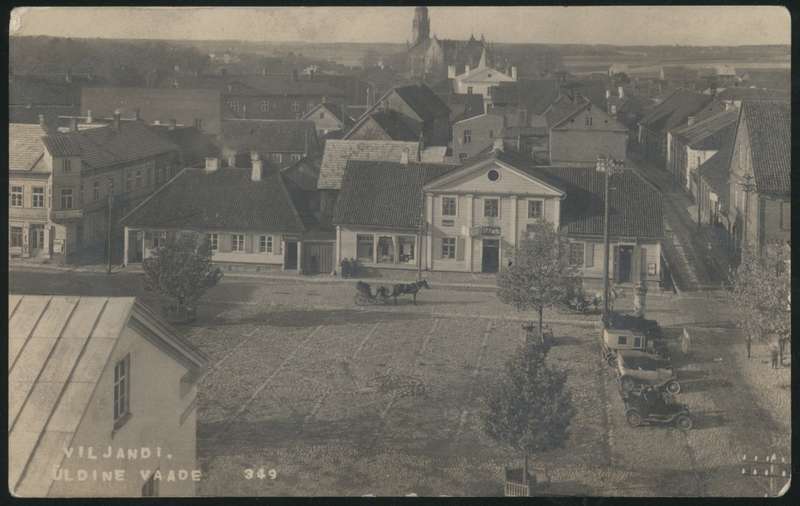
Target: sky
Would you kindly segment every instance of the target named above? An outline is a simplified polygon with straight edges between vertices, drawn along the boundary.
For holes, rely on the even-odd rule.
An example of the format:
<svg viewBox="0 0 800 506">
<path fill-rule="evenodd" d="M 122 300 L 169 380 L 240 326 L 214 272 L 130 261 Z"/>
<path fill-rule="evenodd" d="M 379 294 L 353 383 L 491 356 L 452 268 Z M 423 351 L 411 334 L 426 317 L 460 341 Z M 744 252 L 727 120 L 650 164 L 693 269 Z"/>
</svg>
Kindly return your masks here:
<svg viewBox="0 0 800 506">
<path fill-rule="evenodd" d="M 663 45 L 721 45 L 790 44 L 791 24 L 789 11 L 779 6 L 683 6 L 527 7 L 508 6 L 504 7 L 430 7 L 431 33 L 441 38 L 467 39 L 471 33 L 478 37 L 482 34 L 491 42 L 522 42 L 564 44 Z M 272 41 L 341 42 L 404 42 L 410 38 L 414 7 L 122 7 L 38 7 L 16 9 L 11 13 L 11 35 L 43 35 L 73 37 Z"/>
</svg>

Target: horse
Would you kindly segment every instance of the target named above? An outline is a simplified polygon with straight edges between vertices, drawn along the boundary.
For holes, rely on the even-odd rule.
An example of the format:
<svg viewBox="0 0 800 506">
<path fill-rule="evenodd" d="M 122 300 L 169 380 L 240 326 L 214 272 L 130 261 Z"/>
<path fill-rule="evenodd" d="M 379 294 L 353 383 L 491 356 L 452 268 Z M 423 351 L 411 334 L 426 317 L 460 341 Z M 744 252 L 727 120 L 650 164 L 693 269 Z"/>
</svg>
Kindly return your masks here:
<svg viewBox="0 0 800 506">
<path fill-rule="evenodd" d="M 397 284 L 393 285 L 391 296 L 394 300 L 394 304 L 397 304 L 397 298 L 399 295 L 410 294 L 413 296 L 413 304 L 416 305 L 416 300 L 417 292 L 422 288 L 430 289 L 430 287 L 426 280 L 422 280 L 408 284 Z"/>
</svg>

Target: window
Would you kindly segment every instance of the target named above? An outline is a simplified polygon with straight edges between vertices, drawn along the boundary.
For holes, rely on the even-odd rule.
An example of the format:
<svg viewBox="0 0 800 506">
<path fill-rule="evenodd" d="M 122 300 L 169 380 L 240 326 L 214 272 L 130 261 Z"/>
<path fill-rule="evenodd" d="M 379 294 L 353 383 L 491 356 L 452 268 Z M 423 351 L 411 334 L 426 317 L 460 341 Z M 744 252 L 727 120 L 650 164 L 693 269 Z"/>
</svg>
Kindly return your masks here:
<svg viewBox="0 0 800 506">
<path fill-rule="evenodd" d="M 641 348 L 641 344 L 642 338 L 641 336 L 634 336 L 633 344 L 634 348 Z"/>
<path fill-rule="evenodd" d="M 149 477 L 142 487 L 141 492 L 142 497 L 157 497 L 159 494 L 159 480 L 155 480 L 155 473 L 160 471 L 157 468 Z"/>
<path fill-rule="evenodd" d="M 415 236 L 398 236 L 398 259 L 399 263 L 415 264 Z"/>
<path fill-rule="evenodd" d="M 487 177 L 489 180 L 493 182 L 499 180 L 500 175 L 498 171 L 493 169 L 487 173 Z"/>
<path fill-rule="evenodd" d="M 467 88 L 467 92 L 468 94 L 472 94 L 473 92 L 473 86 L 472 88 L 471 86 Z"/>
<path fill-rule="evenodd" d="M 543 219 L 543 200 L 528 200 L 528 219 Z"/>
<path fill-rule="evenodd" d="M 494 198 L 490 199 L 484 199 L 484 217 L 494 218 L 499 216 L 499 200 Z"/>
<path fill-rule="evenodd" d="M 364 262 L 373 262 L 374 241 L 374 237 L 371 235 L 357 235 L 357 260 Z"/>
<path fill-rule="evenodd" d="M 245 239 L 243 234 L 232 234 L 232 251 L 237 252 L 243 252 L 245 249 Z"/>
<path fill-rule="evenodd" d="M 463 132 L 463 144 L 470 144 L 471 142 L 471 130 L 466 128 Z"/>
<path fill-rule="evenodd" d="M 459 153 L 459 159 L 462 161 L 466 159 L 468 155 L 466 154 L 468 153 Z"/>
<path fill-rule="evenodd" d="M 34 187 L 32 190 L 32 208 L 44 208 L 44 187 Z"/>
<path fill-rule="evenodd" d="M 151 241 L 152 245 L 152 249 L 158 249 L 164 246 L 166 242 L 167 236 L 167 232 L 157 232 L 152 235 Z"/>
<path fill-rule="evenodd" d="M 260 111 L 263 112 L 269 112 L 270 105 L 268 100 L 262 100 L 260 103 Z"/>
<path fill-rule="evenodd" d="M 585 124 L 587 127 L 591 127 L 592 125 L 592 117 L 590 116 L 586 116 L 585 119 Z"/>
<path fill-rule="evenodd" d="M 293 161 L 297 161 L 301 160 L 302 156 L 302 154 L 298 153 L 293 153 L 290 155 L 290 159 Z"/>
<path fill-rule="evenodd" d="M 213 253 L 213 251 L 218 251 L 218 234 L 214 233 L 210 234 L 207 234 L 207 240 L 209 243 L 210 249 Z"/>
<path fill-rule="evenodd" d="M 323 111 L 322 110 L 319 114 L 319 119 L 324 119 L 325 117 L 325 112 Z"/>
<path fill-rule="evenodd" d="M 296 101 L 293 101 L 291 105 L 291 110 L 294 112 L 299 112 L 300 110 L 300 103 Z"/>
<path fill-rule="evenodd" d="M 11 186 L 10 202 L 12 207 L 23 207 L 23 200 L 24 190 L 23 186 Z"/>
<path fill-rule="evenodd" d="M 627 337 L 625 336 L 618 336 L 618 345 L 627 345 Z"/>
<path fill-rule="evenodd" d="M 583 266 L 584 260 L 584 244 L 581 242 L 573 242 L 569 244 L 569 260 L 571 265 L 576 266 Z"/>
<path fill-rule="evenodd" d="M 63 166 L 63 172 L 71 172 L 72 167 L 71 164 L 71 160 L 69 159 L 65 159 L 64 158 L 62 168 Z"/>
<path fill-rule="evenodd" d="M 442 197 L 442 216 L 457 216 L 457 201 L 456 197 Z"/>
<path fill-rule="evenodd" d="M 142 174 L 142 170 L 140 169 L 136 169 L 135 174 L 135 188 L 141 188 L 143 184 Z"/>
<path fill-rule="evenodd" d="M 61 209 L 72 209 L 73 205 L 73 193 L 72 189 L 61 189 L 61 197 L 60 201 L 61 205 Z"/>
<path fill-rule="evenodd" d="M 194 121 L 194 127 L 198 130 L 202 130 L 203 126 L 202 123 L 202 119 L 198 118 L 195 118 Z"/>
<path fill-rule="evenodd" d="M 537 225 L 533 224 L 527 224 L 526 227 L 526 235 L 527 239 L 534 239 L 536 234 L 537 229 Z"/>
<path fill-rule="evenodd" d="M 10 227 L 10 247 L 22 247 L 23 243 L 23 232 L 22 227 Z"/>
<path fill-rule="evenodd" d="M 378 238 L 377 251 L 377 263 L 394 263 L 395 259 L 395 250 L 393 238 L 388 236 L 381 236 Z"/>
<path fill-rule="evenodd" d="M 93 186 L 93 200 L 97 202 L 100 198 L 100 185 L 99 181 L 94 181 Z"/>
<path fill-rule="evenodd" d="M 117 362 L 114 369 L 114 389 L 113 393 L 114 427 L 115 431 L 125 423 L 130 413 L 129 406 L 130 382 L 130 355 L 126 355 L 123 359 Z"/>
<path fill-rule="evenodd" d="M 272 236 L 267 236 L 263 235 L 259 237 L 259 252 L 264 253 L 273 253 L 273 240 Z"/>
<path fill-rule="evenodd" d="M 282 161 L 282 154 L 280 153 L 272 153 L 270 156 L 272 162 L 277 163 L 281 163 Z"/>
<path fill-rule="evenodd" d="M 456 253 L 456 238 L 442 238 L 442 258 L 447 259 L 455 259 Z"/>
</svg>

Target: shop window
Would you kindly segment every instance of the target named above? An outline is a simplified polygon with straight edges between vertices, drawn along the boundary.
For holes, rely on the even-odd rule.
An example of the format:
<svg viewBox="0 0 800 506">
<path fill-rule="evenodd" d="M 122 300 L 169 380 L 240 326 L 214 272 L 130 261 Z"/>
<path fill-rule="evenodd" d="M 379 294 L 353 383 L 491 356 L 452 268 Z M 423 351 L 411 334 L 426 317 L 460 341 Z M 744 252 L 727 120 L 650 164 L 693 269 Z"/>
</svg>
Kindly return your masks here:
<svg viewBox="0 0 800 506">
<path fill-rule="evenodd" d="M 374 241 L 374 237 L 371 235 L 357 235 L 357 259 L 362 262 L 373 262 Z"/>
<path fill-rule="evenodd" d="M 272 236 L 268 236 L 262 235 L 259 239 L 259 252 L 264 253 L 273 253 L 273 240 Z"/>
<path fill-rule="evenodd" d="M 243 234 L 232 234 L 231 239 L 232 237 L 232 251 L 237 252 L 245 252 L 245 238 Z"/>
<path fill-rule="evenodd" d="M 22 227 L 10 227 L 10 247 L 22 247 L 23 243 L 23 231 Z"/>
<path fill-rule="evenodd" d="M 395 250 L 393 238 L 389 236 L 380 236 L 378 240 L 377 251 L 377 263 L 394 263 L 395 259 Z"/>
<path fill-rule="evenodd" d="M 415 263 L 415 236 L 398 236 L 398 247 L 399 263 L 404 263 L 411 264 Z"/>
</svg>

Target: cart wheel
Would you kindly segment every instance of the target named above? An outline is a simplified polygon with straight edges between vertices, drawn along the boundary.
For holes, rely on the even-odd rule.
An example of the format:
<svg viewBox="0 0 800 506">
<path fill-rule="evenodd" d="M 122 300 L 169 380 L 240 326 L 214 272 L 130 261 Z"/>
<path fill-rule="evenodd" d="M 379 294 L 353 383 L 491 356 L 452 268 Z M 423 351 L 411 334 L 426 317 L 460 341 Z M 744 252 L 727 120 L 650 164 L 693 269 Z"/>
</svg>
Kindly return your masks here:
<svg viewBox="0 0 800 506">
<path fill-rule="evenodd" d="M 626 419 L 628 423 L 631 427 L 639 427 L 642 423 L 642 418 L 638 411 L 632 409 L 626 412 Z"/>
<path fill-rule="evenodd" d="M 673 395 L 680 393 L 681 389 L 680 384 L 676 381 L 669 381 L 671 382 L 667 383 L 666 388 L 667 392 L 668 392 Z"/>
<path fill-rule="evenodd" d="M 693 422 L 690 416 L 686 415 L 679 415 L 676 421 L 676 426 L 682 430 L 687 431 L 691 429 L 693 425 Z"/>
<path fill-rule="evenodd" d="M 630 392 L 634 389 L 635 385 L 635 383 L 631 378 L 626 376 L 621 379 L 621 385 L 624 392 Z"/>
</svg>

